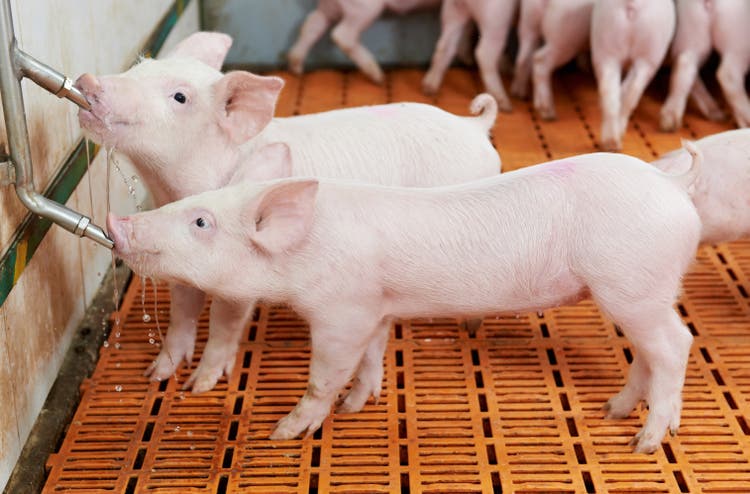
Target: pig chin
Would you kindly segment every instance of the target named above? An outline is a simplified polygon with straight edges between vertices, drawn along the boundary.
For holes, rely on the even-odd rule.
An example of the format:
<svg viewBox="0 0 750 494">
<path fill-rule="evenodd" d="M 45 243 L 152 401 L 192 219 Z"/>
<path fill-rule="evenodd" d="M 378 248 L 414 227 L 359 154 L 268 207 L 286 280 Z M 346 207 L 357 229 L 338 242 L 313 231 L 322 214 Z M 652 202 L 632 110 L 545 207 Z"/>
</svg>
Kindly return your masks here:
<svg viewBox="0 0 750 494">
<path fill-rule="evenodd" d="M 117 147 L 122 129 L 129 127 L 132 123 L 127 121 L 114 119 L 111 114 L 99 115 L 94 111 L 79 110 L 78 116 L 79 120 L 79 124 L 87 138 L 91 139 L 99 144 L 110 147 Z"/>
</svg>

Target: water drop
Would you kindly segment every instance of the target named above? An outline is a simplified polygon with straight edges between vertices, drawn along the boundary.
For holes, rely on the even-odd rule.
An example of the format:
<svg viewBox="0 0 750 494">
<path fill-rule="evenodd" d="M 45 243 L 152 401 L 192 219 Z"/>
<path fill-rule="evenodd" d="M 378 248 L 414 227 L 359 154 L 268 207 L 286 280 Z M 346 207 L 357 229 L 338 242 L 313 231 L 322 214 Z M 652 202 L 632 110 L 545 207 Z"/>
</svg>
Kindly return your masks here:
<svg viewBox="0 0 750 494">
<path fill-rule="evenodd" d="M 155 339 L 153 338 L 149 338 L 149 343 L 153 345 L 155 343 Z"/>
<path fill-rule="evenodd" d="M 106 348 L 110 347 L 109 346 L 109 342 L 105 340 L 103 343 L 103 347 Z"/>
<path fill-rule="evenodd" d="M 151 316 L 148 314 L 144 313 L 142 317 L 143 322 L 149 322 L 151 320 Z"/>
<path fill-rule="evenodd" d="M 190 445 L 190 450 L 195 450 L 195 445 L 190 444 L 192 445 Z"/>
<path fill-rule="evenodd" d="M 180 431 L 180 427 L 178 424 L 176 427 L 175 425 L 174 432 L 178 432 Z"/>
<path fill-rule="evenodd" d="M 116 385 L 114 389 L 115 389 L 116 392 L 121 392 L 122 390 L 122 386 L 120 385 Z"/>
<path fill-rule="evenodd" d="M 186 433 L 188 437 L 192 437 L 193 436 L 193 432 L 191 431 L 187 431 Z"/>
<path fill-rule="evenodd" d="M 115 337 L 118 338 L 121 336 L 121 332 L 119 331 L 118 330 L 115 334 Z"/>
<path fill-rule="evenodd" d="M 116 365 L 115 363 L 116 368 L 120 368 L 121 367 L 121 363 L 120 362 L 116 362 Z"/>
<path fill-rule="evenodd" d="M 116 350 L 117 349 L 119 350 L 121 347 L 120 343 L 118 342 L 116 342 L 114 346 Z"/>
</svg>

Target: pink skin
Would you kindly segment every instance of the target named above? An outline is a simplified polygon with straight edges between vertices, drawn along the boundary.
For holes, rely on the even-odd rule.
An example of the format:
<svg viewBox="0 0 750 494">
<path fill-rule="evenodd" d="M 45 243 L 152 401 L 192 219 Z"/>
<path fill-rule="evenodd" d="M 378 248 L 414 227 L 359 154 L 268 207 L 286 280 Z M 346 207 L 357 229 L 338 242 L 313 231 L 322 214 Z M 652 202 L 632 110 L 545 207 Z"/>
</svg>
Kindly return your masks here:
<svg viewBox="0 0 750 494">
<path fill-rule="evenodd" d="M 750 100 L 745 89 L 745 77 L 750 67 L 750 40 L 747 35 L 747 27 L 750 22 L 750 3 L 743 0 L 720 0 L 714 4 L 716 28 L 712 31 L 714 38 L 714 45 L 721 57 L 721 62 L 717 70 L 717 77 L 725 98 L 731 108 L 735 121 L 739 127 L 750 127 Z"/>
<path fill-rule="evenodd" d="M 224 75 L 218 70 L 232 41 L 228 36 L 216 33 L 197 33 L 183 40 L 172 53 L 159 60 L 144 60 L 123 74 L 96 77 L 85 73 L 76 83 L 92 104 L 91 112 L 79 111 L 79 121 L 86 134 L 100 144 L 113 148 L 130 158 L 159 206 L 224 185 L 233 180 L 262 180 L 295 175 L 336 177 L 383 184 L 425 187 L 464 182 L 499 173 L 500 162 L 487 136 L 497 114 L 496 104 L 488 94 L 479 95 L 472 103 L 471 110 L 478 117 L 459 117 L 429 105 L 407 103 L 348 109 L 290 118 L 272 118 L 276 101 L 284 80 L 236 71 Z M 197 392 L 210 390 L 234 364 L 237 341 L 244 329 L 250 306 L 244 303 L 237 306 L 214 299 L 209 325 L 209 341 L 198 366 L 185 385 Z M 190 362 L 194 351 L 196 323 L 206 297 L 202 291 L 176 283 L 171 288 L 170 325 L 160 354 L 146 372 L 155 380 L 168 379 L 183 361 Z M 275 155 L 292 154 L 293 166 L 278 165 Z M 372 112 L 390 116 L 373 120 Z"/>
<path fill-rule="evenodd" d="M 716 121 L 727 118 L 706 88 L 698 72 L 712 51 L 714 44 L 712 33 L 726 28 L 718 24 L 717 13 L 723 9 L 713 8 L 726 0 L 677 0 L 677 27 L 671 50 L 673 60 L 669 94 L 661 110 L 660 126 L 663 131 L 673 131 L 681 127 L 687 101 L 689 95 L 699 110 L 705 117 Z M 734 43 L 740 43 L 743 37 L 735 37 Z"/>
<path fill-rule="evenodd" d="M 533 81 L 533 104 L 540 117 L 546 120 L 553 120 L 557 118 L 554 103 L 552 88 L 552 74 L 559 67 L 570 61 L 578 54 L 584 51 L 588 45 L 589 31 L 594 0 L 548 0 L 541 22 L 541 35 L 544 40 L 544 44 L 534 52 L 532 69 Z"/>
<path fill-rule="evenodd" d="M 515 97 L 521 99 L 527 99 L 531 74 L 533 53 L 537 48 L 542 38 L 542 20 L 545 12 L 548 8 L 549 0 L 521 0 L 519 20 L 517 29 L 519 42 L 519 46 L 515 64 L 514 77 L 511 88 L 511 94 Z"/>
<path fill-rule="evenodd" d="M 675 8 L 673 0 L 599 0 L 594 5 L 591 27 L 591 52 L 598 84 L 602 117 L 600 145 L 604 150 L 613 151 L 621 149 L 623 137 L 631 114 L 637 105 L 644 91 L 664 59 L 675 29 Z M 630 67 L 623 81 L 623 69 L 629 63 Z"/>
<path fill-rule="evenodd" d="M 290 71 L 300 75 L 303 71 L 305 60 L 311 48 L 331 26 L 335 25 L 330 36 L 337 45 L 357 66 L 372 81 L 380 85 L 383 81 L 383 73 L 372 53 L 360 42 L 360 37 L 384 11 L 389 10 L 401 15 L 422 8 L 436 7 L 441 0 L 319 0 L 317 8 L 307 16 L 300 30 L 299 37 L 287 55 Z"/>
<path fill-rule="evenodd" d="M 683 275 L 695 257 L 701 224 L 686 190 L 693 184 L 700 169 L 701 154 L 688 142 L 694 163 L 684 175 L 670 176 L 637 159 L 620 154 L 595 153 L 451 187 L 412 189 L 310 178 L 285 179 L 262 183 L 240 182 L 225 189 L 203 193 L 152 211 L 125 218 L 107 217 L 117 253 L 137 271 L 197 287 L 222 299 L 253 301 L 261 297 L 271 303 L 288 303 L 310 323 L 312 347 L 308 389 L 293 411 L 278 423 L 270 438 L 289 439 L 316 431 L 337 401 L 341 411 L 355 412 L 380 391 L 383 353 L 391 320 L 418 317 L 459 317 L 545 309 L 591 296 L 603 311 L 621 327 L 637 352 L 626 386 L 606 406 L 609 418 L 627 417 L 642 399 L 649 403 L 648 419 L 633 441 L 636 452 L 653 452 L 667 430 L 676 433 L 680 420 L 681 394 L 692 337 L 673 308 Z M 338 395 L 352 377 L 354 382 L 351 392 L 341 400 Z"/>
<path fill-rule="evenodd" d="M 750 196 L 750 129 L 738 129 L 712 135 L 695 142 L 696 146 L 702 151 L 706 164 L 702 169 L 692 192 L 692 198 L 702 222 L 701 244 L 714 244 L 742 239 L 750 238 L 750 208 L 747 203 Z M 666 172 L 673 173 L 684 172 L 690 165 L 689 155 L 681 148 L 653 161 L 653 165 Z"/>
<path fill-rule="evenodd" d="M 486 91 L 495 98 L 501 111 L 511 111 L 512 105 L 506 93 L 499 71 L 500 58 L 504 50 L 510 28 L 515 16 L 517 0 L 494 1 L 478 0 L 444 0 L 441 12 L 441 35 L 438 41 L 432 58 L 431 65 L 422 82 L 423 91 L 428 94 L 436 94 L 447 70 L 458 50 L 462 34 L 470 21 L 476 22 L 480 36 L 475 52 L 475 57 Z"/>
</svg>

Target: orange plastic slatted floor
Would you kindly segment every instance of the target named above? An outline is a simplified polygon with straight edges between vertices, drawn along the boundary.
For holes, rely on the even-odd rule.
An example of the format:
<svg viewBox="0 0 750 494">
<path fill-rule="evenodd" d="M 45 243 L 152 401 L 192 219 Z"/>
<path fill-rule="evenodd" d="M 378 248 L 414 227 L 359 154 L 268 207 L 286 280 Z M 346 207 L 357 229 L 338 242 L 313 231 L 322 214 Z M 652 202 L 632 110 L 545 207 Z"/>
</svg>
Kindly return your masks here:
<svg viewBox="0 0 750 494">
<path fill-rule="evenodd" d="M 307 325 L 286 308 L 260 306 L 243 339 L 234 373 L 210 392 L 197 396 L 179 389 L 190 373 L 183 368 L 176 379 L 156 384 L 141 376 L 158 351 L 149 340 L 157 330 L 154 321 L 144 323 L 140 281 L 135 278 L 123 302 L 121 331 L 112 333 L 93 377 L 85 383 L 83 399 L 59 451 L 48 459 L 49 477 L 44 492 L 329 492 L 469 493 L 750 492 L 750 253 L 750 242 L 701 249 L 678 308 L 695 335 L 684 394 L 684 409 L 679 437 L 666 438 L 662 448 L 652 455 L 633 455 L 628 443 L 644 421 L 644 411 L 624 420 L 604 420 L 600 407 L 623 385 L 632 355 L 627 340 L 588 303 L 534 314 L 487 318 L 475 336 L 468 335 L 453 319 L 406 321 L 394 327 L 386 355 L 384 388 L 379 404 L 369 403 L 361 413 L 330 417 L 316 435 L 305 440 L 273 442 L 266 438 L 275 422 L 290 410 L 305 390 L 309 354 Z M 538 122 L 527 103 L 516 102 L 514 113 L 500 116 L 492 137 L 507 170 L 561 156 L 591 151 L 600 125 L 597 98 L 590 76 L 568 73 L 556 81 L 559 122 Z M 474 73 L 454 68 L 436 101 L 419 94 L 420 70 L 390 71 L 385 87 L 372 86 L 356 73 L 320 71 L 299 79 L 283 74 L 288 82 L 278 109 L 281 115 L 301 114 L 348 106 L 406 100 L 431 102 L 462 115 L 480 87 Z M 647 94 L 633 118 L 624 151 L 649 159 L 679 145 L 679 134 L 660 134 L 656 128 L 662 90 Z M 145 311 L 153 316 L 156 302 L 162 329 L 168 326 L 168 290 L 148 284 Z M 693 138 L 728 128 L 688 114 L 682 136 Z M 198 352 L 206 341 L 207 313 L 200 320 Z"/>
</svg>

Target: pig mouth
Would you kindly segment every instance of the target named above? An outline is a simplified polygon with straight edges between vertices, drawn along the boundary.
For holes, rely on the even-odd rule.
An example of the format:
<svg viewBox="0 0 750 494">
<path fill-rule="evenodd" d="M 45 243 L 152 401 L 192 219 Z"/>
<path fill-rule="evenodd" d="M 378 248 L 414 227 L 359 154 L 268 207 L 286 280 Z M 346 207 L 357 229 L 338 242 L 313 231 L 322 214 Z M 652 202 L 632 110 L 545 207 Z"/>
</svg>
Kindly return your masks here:
<svg viewBox="0 0 750 494">
<path fill-rule="evenodd" d="M 108 112 L 104 113 L 93 110 L 90 111 L 81 109 L 78 114 L 80 126 L 85 130 L 91 133 L 93 138 L 98 138 L 103 141 L 112 135 L 119 128 L 128 127 L 138 123 L 132 120 L 113 118 L 112 114 Z"/>
</svg>

